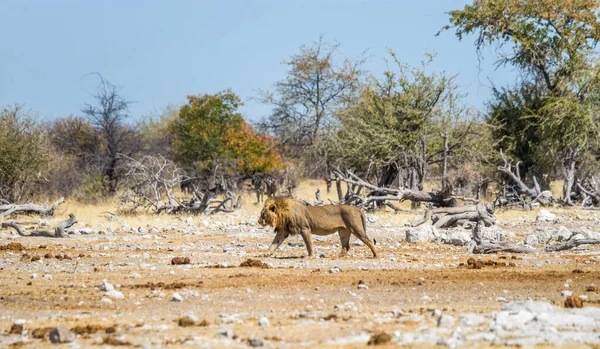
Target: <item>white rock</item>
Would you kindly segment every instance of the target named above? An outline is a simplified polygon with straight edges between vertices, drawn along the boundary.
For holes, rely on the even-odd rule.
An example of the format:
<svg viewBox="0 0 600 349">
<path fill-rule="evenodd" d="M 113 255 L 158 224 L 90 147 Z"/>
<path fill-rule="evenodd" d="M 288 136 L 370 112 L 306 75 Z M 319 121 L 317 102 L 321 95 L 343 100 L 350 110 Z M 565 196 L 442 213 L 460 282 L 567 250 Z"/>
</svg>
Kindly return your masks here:
<svg viewBox="0 0 600 349">
<path fill-rule="evenodd" d="M 268 327 L 270 326 L 270 322 L 269 322 L 268 318 L 263 316 L 259 319 L 258 324 L 261 327 Z"/>
<path fill-rule="evenodd" d="M 494 321 L 492 325 L 492 329 L 497 328 L 509 331 L 519 329 L 523 327 L 528 323 L 534 320 L 535 315 L 528 311 L 524 310 L 518 311 L 501 311 L 496 313 L 494 317 Z"/>
<path fill-rule="evenodd" d="M 496 300 L 498 302 L 507 302 L 506 298 L 502 297 L 497 297 Z"/>
<path fill-rule="evenodd" d="M 544 209 L 540 209 L 536 218 L 536 222 L 554 222 L 557 216 Z"/>
<path fill-rule="evenodd" d="M 573 291 L 568 290 L 565 290 L 561 291 L 561 296 L 565 297 L 572 296 L 573 292 Z"/>
<path fill-rule="evenodd" d="M 464 230 L 450 230 L 446 234 L 442 236 L 442 242 L 446 244 L 457 246 L 463 246 L 469 243 L 472 239 L 472 233 L 468 232 Z"/>
<path fill-rule="evenodd" d="M 485 317 L 481 315 L 472 313 L 464 313 L 459 315 L 460 321 L 461 326 L 470 327 L 472 327 L 477 326 L 486 321 Z"/>
<path fill-rule="evenodd" d="M 425 242 L 434 241 L 441 237 L 436 228 L 436 227 L 429 225 L 420 225 L 422 226 L 407 228 L 406 231 L 406 241 L 415 243 L 416 242 Z"/>
<path fill-rule="evenodd" d="M 75 334 L 69 330 L 69 329 L 64 326 L 59 326 L 55 328 L 49 333 L 49 338 L 51 342 L 56 344 L 59 343 L 69 343 L 74 341 L 75 339 Z"/>
<path fill-rule="evenodd" d="M 119 291 L 113 289 L 104 293 L 104 296 L 107 297 L 114 299 L 123 299 L 125 298 L 123 294 Z"/>
<path fill-rule="evenodd" d="M 52 278 L 53 278 L 51 274 L 43 274 L 42 277 L 47 280 L 52 280 Z"/>
<path fill-rule="evenodd" d="M 107 281 L 108 280 L 103 280 L 102 284 L 99 285 L 98 288 L 101 291 L 106 291 L 106 292 L 114 290 L 114 286 Z"/>
<path fill-rule="evenodd" d="M 501 229 L 501 228 L 496 225 L 492 225 L 491 227 L 481 227 L 479 233 L 480 238 L 483 240 L 492 241 L 492 242 L 497 241 L 501 241 L 505 239 L 507 237 L 512 235 L 512 233 Z"/>
<path fill-rule="evenodd" d="M 113 304 L 112 300 L 109 298 L 104 297 L 99 301 L 102 303 L 109 304 Z"/>
<path fill-rule="evenodd" d="M 330 273 L 337 273 L 341 272 L 341 269 L 337 267 L 334 267 L 330 269 L 329 272 Z"/>
<path fill-rule="evenodd" d="M 30 276 L 31 279 L 36 279 L 37 278 L 37 274 L 36 273 L 32 273 Z"/>
<path fill-rule="evenodd" d="M 449 315 L 443 314 L 438 318 L 437 322 L 437 326 L 439 327 L 446 328 L 452 328 L 454 325 L 455 321 L 456 321 L 454 317 L 453 317 Z"/>
<path fill-rule="evenodd" d="M 374 224 L 378 222 L 378 217 L 376 215 L 370 214 L 365 214 L 366 221 L 369 223 Z"/>
<path fill-rule="evenodd" d="M 172 301 L 177 302 L 181 302 L 183 301 L 183 297 L 178 293 L 176 292 L 172 294 L 171 302 Z"/>
<path fill-rule="evenodd" d="M 539 242 L 537 236 L 532 234 L 533 235 L 528 235 L 525 239 L 525 244 L 530 245 L 535 245 L 539 244 Z"/>
<path fill-rule="evenodd" d="M 546 302 L 540 301 L 533 301 L 527 300 L 529 301 L 517 301 L 508 303 L 502 306 L 501 311 L 512 311 L 514 312 L 524 310 L 534 313 L 549 312 L 562 312 L 562 309 L 552 304 Z"/>
<path fill-rule="evenodd" d="M 367 285 L 363 283 L 359 284 L 358 284 L 357 288 L 360 289 L 368 290 L 366 289 L 368 289 L 368 285 Z"/>
<path fill-rule="evenodd" d="M 563 226 L 560 226 L 558 230 L 553 235 L 553 239 L 555 239 L 560 242 L 568 240 L 571 237 L 572 233 L 568 229 Z"/>
<path fill-rule="evenodd" d="M 140 274 L 133 272 L 135 273 L 132 273 L 127 277 L 132 278 L 140 278 L 141 276 Z"/>
</svg>

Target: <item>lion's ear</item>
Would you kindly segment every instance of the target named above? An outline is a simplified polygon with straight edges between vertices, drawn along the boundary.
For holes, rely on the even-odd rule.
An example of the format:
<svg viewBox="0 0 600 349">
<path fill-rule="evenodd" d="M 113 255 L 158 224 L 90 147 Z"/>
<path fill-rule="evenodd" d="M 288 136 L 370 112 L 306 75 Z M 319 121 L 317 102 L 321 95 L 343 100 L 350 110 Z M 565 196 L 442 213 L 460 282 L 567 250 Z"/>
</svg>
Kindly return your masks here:
<svg viewBox="0 0 600 349">
<path fill-rule="evenodd" d="M 275 212 L 276 210 L 276 206 L 277 205 L 273 204 L 269 206 L 269 210 L 272 212 Z"/>
</svg>

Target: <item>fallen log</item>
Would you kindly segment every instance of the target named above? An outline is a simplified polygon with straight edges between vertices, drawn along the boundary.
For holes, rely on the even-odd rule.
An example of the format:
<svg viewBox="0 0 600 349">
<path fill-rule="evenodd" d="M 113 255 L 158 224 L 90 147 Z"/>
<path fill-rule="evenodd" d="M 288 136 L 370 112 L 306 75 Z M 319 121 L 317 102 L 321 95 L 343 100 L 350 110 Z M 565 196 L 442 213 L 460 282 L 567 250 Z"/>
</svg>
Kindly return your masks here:
<svg viewBox="0 0 600 349">
<path fill-rule="evenodd" d="M 73 214 L 69 214 L 69 218 L 67 220 L 63 221 L 57 225 L 54 231 L 42 230 L 35 230 L 28 234 L 24 233 L 20 227 L 15 221 L 11 221 L 3 222 L 2 225 L 3 228 L 11 228 L 15 229 L 20 236 L 27 237 L 40 237 L 61 238 L 65 238 L 69 236 L 65 233 L 65 229 L 69 228 L 78 222 L 76 218 Z"/>
<path fill-rule="evenodd" d="M 64 202 L 64 197 L 62 197 L 50 206 L 33 204 L 10 204 L 0 205 L 0 218 L 7 216 L 11 214 L 38 214 L 42 216 L 53 216 L 55 210 L 58 206 Z"/>
<path fill-rule="evenodd" d="M 476 205 L 469 205 L 457 207 L 442 207 L 428 210 L 425 214 L 424 217 L 414 222 L 411 226 L 415 227 L 421 225 L 431 219 L 433 221 L 435 228 L 444 228 L 451 227 L 462 221 L 466 221 L 477 222 L 481 220 L 485 225 L 487 227 L 494 225 L 497 219 L 493 216 L 493 208 L 488 204 L 484 203 L 480 203 Z M 434 221 L 433 216 L 445 213 L 447 214 Z"/>
</svg>

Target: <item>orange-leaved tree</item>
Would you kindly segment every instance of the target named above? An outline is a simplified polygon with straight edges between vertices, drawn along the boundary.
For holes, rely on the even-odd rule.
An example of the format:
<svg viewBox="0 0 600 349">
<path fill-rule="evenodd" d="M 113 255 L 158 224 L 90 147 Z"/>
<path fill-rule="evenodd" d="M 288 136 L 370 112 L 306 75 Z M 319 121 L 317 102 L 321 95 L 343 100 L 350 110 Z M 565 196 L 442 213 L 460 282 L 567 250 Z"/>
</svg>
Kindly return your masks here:
<svg viewBox="0 0 600 349">
<path fill-rule="evenodd" d="M 244 119 L 237 109 L 242 105 L 238 96 L 228 90 L 211 95 L 188 96 L 188 103 L 180 108 L 178 117 L 169 124 L 169 129 L 173 136 L 173 143 L 176 160 L 185 166 L 192 167 L 201 172 L 214 172 L 218 170 L 222 174 L 232 174 L 249 175 L 256 172 L 268 173 L 282 166 L 281 158 L 273 146 L 271 138 L 258 134 Z"/>
</svg>

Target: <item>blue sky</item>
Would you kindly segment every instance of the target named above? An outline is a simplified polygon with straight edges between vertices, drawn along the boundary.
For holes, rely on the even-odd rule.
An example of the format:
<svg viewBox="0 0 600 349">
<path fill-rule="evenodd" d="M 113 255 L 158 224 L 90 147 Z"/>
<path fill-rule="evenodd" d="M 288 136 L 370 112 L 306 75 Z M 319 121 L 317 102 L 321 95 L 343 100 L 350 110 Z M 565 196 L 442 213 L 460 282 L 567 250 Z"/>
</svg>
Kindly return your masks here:
<svg viewBox="0 0 600 349">
<path fill-rule="evenodd" d="M 435 38 L 436 32 L 447 23 L 447 11 L 460 8 L 471 1 L 447 0 L 412 1 L 306 0 L 130 1 L 74 1 L 58 0 L 50 1 L 2 0 L 0 6 L 0 105 L 16 103 L 24 104 L 42 119 L 81 114 L 82 105 L 92 100 L 91 95 L 99 80 L 88 73 L 99 72 L 109 81 L 122 88 L 121 93 L 126 99 L 136 102 L 129 108 L 133 118 L 158 112 L 170 104 L 184 104 L 186 95 L 211 93 L 230 88 L 245 101 L 242 111 L 248 119 L 255 121 L 269 113 L 270 108 L 250 100 L 258 89 L 268 89 L 285 75 L 286 67 L 280 63 L 298 51 L 302 44 L 311 44 L 323 33 L 327 41 L 340 43 L 343 55 L 353 58 L 367 50 L 368 61 L 365 68 L 377 76 L 384 70 L 388 47 L 394 50 L 403 61 L 415 66 L 422 61 L 427 51 L 438 54 L 431 69 L 459 75 L 457 82 L 468 95 L 467 103 L 481 109 L 490 94 L 490 81 L 497 85 L 511 84 L 516 74 L 507 69 L 494 70 L 495 54 L 489 51 L 479 65 L 472 37 L 460 42 L 450 30 Z"/>
</svg>

